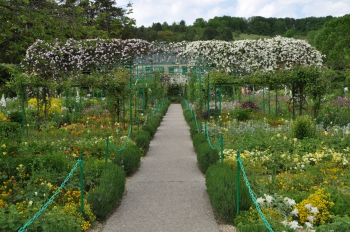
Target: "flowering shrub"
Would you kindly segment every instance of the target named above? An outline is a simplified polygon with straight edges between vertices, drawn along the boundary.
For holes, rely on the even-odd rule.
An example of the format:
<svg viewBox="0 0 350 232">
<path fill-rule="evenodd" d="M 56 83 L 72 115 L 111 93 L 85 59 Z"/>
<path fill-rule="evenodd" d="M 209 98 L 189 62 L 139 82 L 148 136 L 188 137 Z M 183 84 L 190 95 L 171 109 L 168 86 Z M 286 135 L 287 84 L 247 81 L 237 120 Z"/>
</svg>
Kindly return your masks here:
<svg viewBox="0 0 350 232">
<path fill-rule="evenodd" d="M 186 57 L 193 63 L 197 62 L 199 56 L 209 66 L 214 64 L 218 69 L 230 73 L 234 71 L 241 73 L 250 73 L 256 70 L 271 71 L 281 69 L 289 69 L 296 65 L 302 65 L 306 66 L 314 64 L 320 68 L 322 65 L 322 54 L 303 40 L 299 40 L 277 36 L 271 39 L 247 40 L 240 40 L 231 42 L 219 41 L 198 41 L 187 43 L 183 51 L 179 53 L 179 57 Z"/>
<path fill-rule="evenodd" d="M 41 103 L 40 113 L 39 111 L 40 116 L 42 116 L 44 115 L 44 111 L 46 110 L 48 115 L 52 115 L 54 114 L 61 115 L 62 99 L 57 98 L 53 98 L 48 100 L 47 109 L 43 108 L 46 107 L 42 104 Z M 28 100 L 28 107 L 34 110 L 37 110 L 38 108 L 38 102 L 36 98 L 32 98 Z"/>
<path fill-rule="evenodd" d="M 7 119 L 5 115 L 0 111 L 0 121 L 5 121 Z"/>
<path fill-rule="evenodd" d="M 330 195 L 329 193 L 325 193 L 325 189 L 323 188 L 319 188 L 315 193 L 308 195 L 310 196 L 306 199 L 297 204 L 296 203 L 296 208 L 300 214 L 298 215 L 300 223 L 304 223 L 308 221 L 312 224 L 315 225 L 323 224 L 329 221 L 332 217 L 329 211 L 330 209 L 334 204 L 334 203 L 330 201 Z"/>
</svg>

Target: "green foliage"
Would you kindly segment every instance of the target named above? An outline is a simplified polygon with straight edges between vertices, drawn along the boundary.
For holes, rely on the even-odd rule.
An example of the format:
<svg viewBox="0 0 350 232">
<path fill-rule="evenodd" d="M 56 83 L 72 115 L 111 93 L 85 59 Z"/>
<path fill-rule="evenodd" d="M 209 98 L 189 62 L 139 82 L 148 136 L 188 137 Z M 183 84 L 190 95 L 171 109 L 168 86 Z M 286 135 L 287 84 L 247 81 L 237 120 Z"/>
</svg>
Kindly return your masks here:
<svg viewBox="0 0 350 232">
<path fill-rule="evenodd" d="M 14 111 L 10 113 L 9 113 L 8 117 L 9 117 L 11 122 L 16 122 L 22 124 L 22 112 L 18 111 Z"/>
<path fill-rule="evenodd" d="M 292 124 L 292 128 L 291 126 L 293 136 L 298 139 L 311 138 L 315 135 L 315 126 L 313 120 L 308 116 L 299 116 Z"/>
<path fill-rule="evenodd" d="M 21 138 L 21 124 L 20 124 L 16 122 L 12 122 L 0 121 L 0 141 L 3 140 L 11 140 L 19 142 Z"/>
<path fill-rule="evenodd" d="M 31 232 L 44 231 L 61 232 L 59 231 L 73 232 L 80 231 L 82 221 L 75 216 L 66 212 L 60 207 L 57 208 L 45 210 L 42 215 L 35 220 L 25 231 Z M 15 205 L 11 205 L 10 207 L 6 208 L 0 208 L 0 231 L 14 232 L 19 230 L 27 221 L 27 218 L 31 218 L 38 211 L 32 208 L 24 212 L 20 212 Z M 40 208 L 39 204 L 35 205 Z"/>
<path fill-rule="evenodd" d="M 341 232 L 345 232 L 349 231 L 350 225 L 350 217 L 348 216 L 344 216 L 344 217 L 336 215 L 332 217 L 332 223 L 321 225 L 316 228 L 316 231 L 318 232 L 331 231 Z"/>
<path fill-rule="evenodd" d="M 238 225 L 237 230 L 237 232 L 249 232 L 256 231 L 263 232 L 267 232 L 269 231 L 263 223 L 259 223 L 255 224 L 250 223 L 248 224 L 242 225 Z"/>
<path fill-rule="evenodd" d="M 90 191 L 88 197 L 87 195 L 88 202 L 91 206 L 94 213 L 98 218 L 103 219 L 107 217 L 119 204 L 121 198 L 122 198 L 125 188 L 126 177 L 125 176 L 125 172 L 123 168 L 119 166 L 112 163 L 106 163 L 102 173 L 99 185 Z"/>
<path fill-rule="evenodd" d="M 198 133 L 199 133 L 197 126 L 195 121 L 191 121 L 189 124 L 190 130 L 190 135 L 192 139 L 194 135 Z"/>
<path fill-rule="evenodd" d="M 324 54 L 328 65 L 335 69 L 343 69 L 349 67 L 350 58 L 349 54 L 350 44 L 350 38 L 349 34 L 350 28 L 350 13 L 341 17 L 335 18 L 328 22 L 324 24 L 324 26 L 318 33 L 315 38 L 315 44 L 316 48 Z"/>
<path fill-rule="evenodd" d="M 250 119 L 250 115 L 251 111 L 250 109 L 235 109 L 233 112 L 233 118 L 235 118 L 239 121 L 246 121 Z"/>
<path fill-rule="evenodd" d="M 157 125 L 153 124 L 154 125 L 147 124 L 143 126 L 142 129 L 144 131 L 148 132 L 150 136 L 150 138 L 154 138 L 153 137 L 156 131 L 157 127 Z"/>
<path fill-rule="evenodd" d="M 199 149 L 201 144 L 203 144 L 207 142 L 206 139 L 206 138 L 205 134 L 201 133 L 198 133 L 194 135 L 192 139 L 193 141 L 193 145 L 197 153 L 198 152 L 198 148 Z"/>
<path fill-rule="evenodd" d="M 141 155 L 142 155 L 140 150 L 137 146 L 133 145 L 128 145 L 120 152 L 118 152 L 112 162 L 122 167 L 125 171 L 127 176 L 129 176 L 133 174 L 138 168 L 140 164 Z"/>
<path fill-rule="evenodd" d="M 136 146 L 144 151 L 144 155 L 146 153 L 149 147 L 151 138 L 149 133 L 145 131 L 141 131 L 137 132 L 135 140 L 136 144 Z"/>
<path fill-rule="evenodd" d="M 207 192 L 209 196 L 211 202 L 214 209 L 219 215 L 221 219 L 228 223 L 232 223 L 233 220 L 236 214 L 236 198 L 235 173 L 234 169 L 230 165 L 226 163 L 216 163 L 208 168 L 206 175 L 206 182 Z M 240 202 L 241 210 L 248 210 L 251 204 L 250 196 L 248 190 L 244 184 L 241 184 L 241 195 Z"/>
<path fill-rule="evenodd" d="M 206 173 L 207 169 L 212 165 L 216 163 L 219 159 L 218 150 L 213 150 L 208 143 L 208 141 L 197 146 L 197 159 L 199 166 L 200 170 L 204 173 Z"/>
</svg>

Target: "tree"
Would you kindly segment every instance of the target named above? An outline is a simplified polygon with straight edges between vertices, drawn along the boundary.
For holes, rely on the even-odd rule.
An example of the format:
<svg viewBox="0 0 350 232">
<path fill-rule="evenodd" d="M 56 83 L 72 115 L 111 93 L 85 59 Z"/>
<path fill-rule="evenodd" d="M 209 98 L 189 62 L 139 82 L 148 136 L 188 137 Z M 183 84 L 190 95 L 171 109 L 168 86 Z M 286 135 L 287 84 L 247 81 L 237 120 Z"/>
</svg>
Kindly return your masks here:
<svg viewBox="0 0 350 232">
<path fill-rule="evenodd" d="M 350 67 L 350 13 L 342 17 L 336 18 L 326 23 L 316 36 L 315 39 L 315 44 L 316 48 L 322 52 L 326 56 L 325 58 L 326 64 L 335 69 L 342 70 Z"/>
<path fill-rule="evenodd" d="M 207 22 L 202 18 L 197 18 L 193 24 L 194 28 L 195 27 L 203 28 L 207 26 Z"/>
</svg>

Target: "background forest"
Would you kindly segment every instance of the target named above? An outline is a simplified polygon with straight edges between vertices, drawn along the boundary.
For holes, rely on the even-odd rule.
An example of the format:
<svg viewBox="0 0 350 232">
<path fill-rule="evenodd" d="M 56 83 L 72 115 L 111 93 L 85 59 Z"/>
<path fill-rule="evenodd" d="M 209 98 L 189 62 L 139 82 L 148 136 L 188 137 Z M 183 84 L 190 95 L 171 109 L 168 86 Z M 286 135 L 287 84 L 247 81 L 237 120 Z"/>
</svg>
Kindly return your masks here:
<svg viewBox="0 0 350 232">
<path fill-rule="evenodd" d="M 228 41 L 244 39 L 255 39 L 279 35 L 292 38 L 305 39 L 313 46 L 329 58 L 329 51 L 335 44 L 334 40 L 324 37 L 333 33 L 325 32 L 319 38 L 319 42 L 315 41 L 316 35 L 322 30 L 325 23 L 338 19 L 338 23 L 327 27 L 339 35 L 343 33 L 342 37 L 337 36 L 337 39 L 343 38 L 339 45 L 347 55 L 346 50 L 349 46 L 347 42 L 348 25 L 349 15 L 339 18 L 330 16 L 324 17 L 310 17 L 301 19 L 287 18 L 266 18 L 259 16 L 245 18 L 226 16 L 216 17 L 207 21 L 202 18 L 198 18 L 193 22 L 186 22 L 182 20 L 178 22 L 174 22 L 170 25 L 166 22 L 155 22 L 149 27 L 137 27 L 134 19 L 129 16 L 132 11 L 132 3 L 123 8 L 117 6 L 113 0 L 61 0 L 57 1 L 39 0 L 0 0 L 0 63 L 20 64 L 23 59 L 27 48 L 38 39 L 45 41 L 58 39 L 64 41 L 70 38 L 77 40 L 95 38 L 118 38 L 122 39 L 135 38 L 149 41 L 168 42 L 207 40 L 223 40 Z M 343 70 L 347 67 L 346 56 L 339 56 L 339 49 L 336 53 L 340 58 L 331 62 L 334 69 Z M 2 65 L 0 71 L 0 86 L 4 86 L 5 82 L 9 79 L 9 74 Z M 337 30 L 337 24 L 341 26 Z M 328 46 L 330 42 L 332 46 Z"/>
</svg>

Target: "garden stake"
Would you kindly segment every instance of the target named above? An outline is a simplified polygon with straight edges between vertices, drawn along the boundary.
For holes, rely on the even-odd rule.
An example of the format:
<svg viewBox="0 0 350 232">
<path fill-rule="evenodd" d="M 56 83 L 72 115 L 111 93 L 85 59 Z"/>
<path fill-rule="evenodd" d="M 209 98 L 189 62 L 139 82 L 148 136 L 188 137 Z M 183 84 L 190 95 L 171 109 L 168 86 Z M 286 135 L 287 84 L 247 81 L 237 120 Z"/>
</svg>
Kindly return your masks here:
<svg viewBox="0 0 350 232">
<path fill-rule="evenodd" d="M 84 171 L 83 156 L 83 152 L 81 152 L 80 155 L 80 183 L 81 199 L 81 212 L 83 217 L 85 216 L 84 209 Z"/>
<path fill-rule="evenodd" d="M 109 142 L 109 136 L 107 136 L 106 141 L 106 150 L 105 163 L 107 163 L 109 156 L 108 152 Z"/>
<path fill-rule="evenodd" d="M 236 181 L 236 208 L 237 214 L 239 213 L 240 209 L 240 171 L 241 167 L 240 169 L 240 164 L 238 160 L 239 160 L 240 156 L 240 152 L 238 150 L 237 155 L 237 164 Z"/>
</svg>

